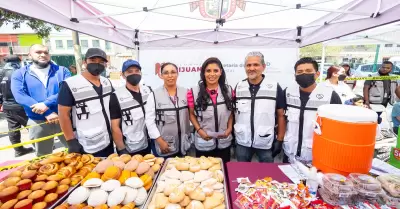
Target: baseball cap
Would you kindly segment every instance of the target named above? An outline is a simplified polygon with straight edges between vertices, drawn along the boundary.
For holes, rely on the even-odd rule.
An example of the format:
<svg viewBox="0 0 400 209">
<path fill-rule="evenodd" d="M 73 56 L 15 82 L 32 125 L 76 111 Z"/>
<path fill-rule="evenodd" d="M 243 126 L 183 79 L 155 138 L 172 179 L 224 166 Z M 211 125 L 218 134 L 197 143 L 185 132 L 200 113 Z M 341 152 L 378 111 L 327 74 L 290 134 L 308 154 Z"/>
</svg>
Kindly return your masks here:
<svg viewBox="0 0 400 209">
<path fill-rule="evenodd" d="M 94 57 L 98 57 L 103 58 L 107 63 L 107 57 L 106 53 L 102 50 L 98 48 L 89 48 L 86 53 L 85 58 L 86 59 L 92 58 Z"/>
<path fill-rule="evenodd" d="M 129 67 L 134 66 L 138 67 L 139 69 L 140 70 L 141 70 L 141 66 L 140 66 L 139 62 L 135 61 L 137 60 L 128 59 L 128 60 L 124 62 L 122 68 L 122 72 L 125 72 Z"/>
</svg>

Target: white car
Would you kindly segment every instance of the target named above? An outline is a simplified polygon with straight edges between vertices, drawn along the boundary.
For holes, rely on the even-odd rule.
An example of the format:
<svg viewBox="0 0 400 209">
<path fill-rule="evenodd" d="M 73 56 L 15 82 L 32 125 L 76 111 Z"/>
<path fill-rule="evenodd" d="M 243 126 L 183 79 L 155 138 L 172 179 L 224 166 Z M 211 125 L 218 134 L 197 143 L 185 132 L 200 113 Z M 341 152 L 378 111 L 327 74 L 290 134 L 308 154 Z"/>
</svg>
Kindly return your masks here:
<svg viewBox="0 0 400 209">
<path fill-rule="evenodd" d="M 382 64 L 383 63 L 378 63 L 377 62 L 375 72 L 374 69 L 374 64 L 372 63 L 368 64 L 363 64 L 358 66 L 355 72 L 355 76 L 358 77 L 369 77 L 376 73 L 380 68 Z M 391 74 L 399 75 L 400 73 L 400 69 L 399 67 L 394 65 Z"/>
</svg>

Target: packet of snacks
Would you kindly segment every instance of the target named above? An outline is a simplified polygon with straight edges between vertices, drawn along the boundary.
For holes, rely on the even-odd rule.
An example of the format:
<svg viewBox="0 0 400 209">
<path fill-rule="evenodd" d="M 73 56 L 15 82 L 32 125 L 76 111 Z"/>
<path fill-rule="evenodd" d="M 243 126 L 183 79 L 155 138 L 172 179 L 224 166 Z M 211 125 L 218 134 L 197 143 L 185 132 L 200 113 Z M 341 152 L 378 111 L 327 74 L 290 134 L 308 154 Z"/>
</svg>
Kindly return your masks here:
<svg viewBox="0 0 400 209">
<path fill-rule="evenodd" d="M 253 202 L 250 198 L 243 194 L 240 194 L 234 202 L 234 203 L 238 208 L 243 209 L 247 209 L 252 208 L 253 204 Z"/>
</svg>

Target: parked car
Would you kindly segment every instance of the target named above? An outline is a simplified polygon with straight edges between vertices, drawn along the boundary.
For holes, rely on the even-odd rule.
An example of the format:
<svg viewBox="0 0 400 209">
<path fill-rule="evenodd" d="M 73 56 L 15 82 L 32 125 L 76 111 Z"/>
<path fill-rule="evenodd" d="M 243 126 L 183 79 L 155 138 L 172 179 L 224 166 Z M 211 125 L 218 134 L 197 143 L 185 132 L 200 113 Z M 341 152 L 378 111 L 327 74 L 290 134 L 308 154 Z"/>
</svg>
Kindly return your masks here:
<svg viewBox="0 0 400 209">
<path fill-rule="evenodd" d="M 371 76 L 379 70 L 382 64 L 383 63 L 377 63 L 376 66 L 376 71 L 374 71 L 374 64 L 372 63 L 368 63 L 370 64 L 366 64 L 360 65 L 358 66 L 355 72 L 355 76 L 360 77 L 367 77 Z M 398 66 L 394 65 L 391 74 L 400 75 L 400 69 Z"/>
</svg>

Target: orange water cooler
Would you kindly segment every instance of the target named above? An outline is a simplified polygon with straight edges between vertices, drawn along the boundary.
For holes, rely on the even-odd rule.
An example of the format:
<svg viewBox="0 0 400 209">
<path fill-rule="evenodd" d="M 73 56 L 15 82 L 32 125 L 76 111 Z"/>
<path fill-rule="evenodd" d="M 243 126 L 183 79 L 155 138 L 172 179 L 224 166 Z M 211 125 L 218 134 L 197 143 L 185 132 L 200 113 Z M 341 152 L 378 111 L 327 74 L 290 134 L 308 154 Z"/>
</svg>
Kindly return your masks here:
<svg viewBox="0 0 400 209">
<path fill-rule="evenodd" d="M 370 171 L 374 154 L 375 141 L 377 126 L 377 113 L 369 109 L 355 106 L 341 105 L 332 105 L 319 106 L 318 110 L 314 132 L 313 143 L 313 165 L 324 173 L 338 173 L 346 176 L 350 173 L 361 173 L 366 174 Z"/>
</svg>

